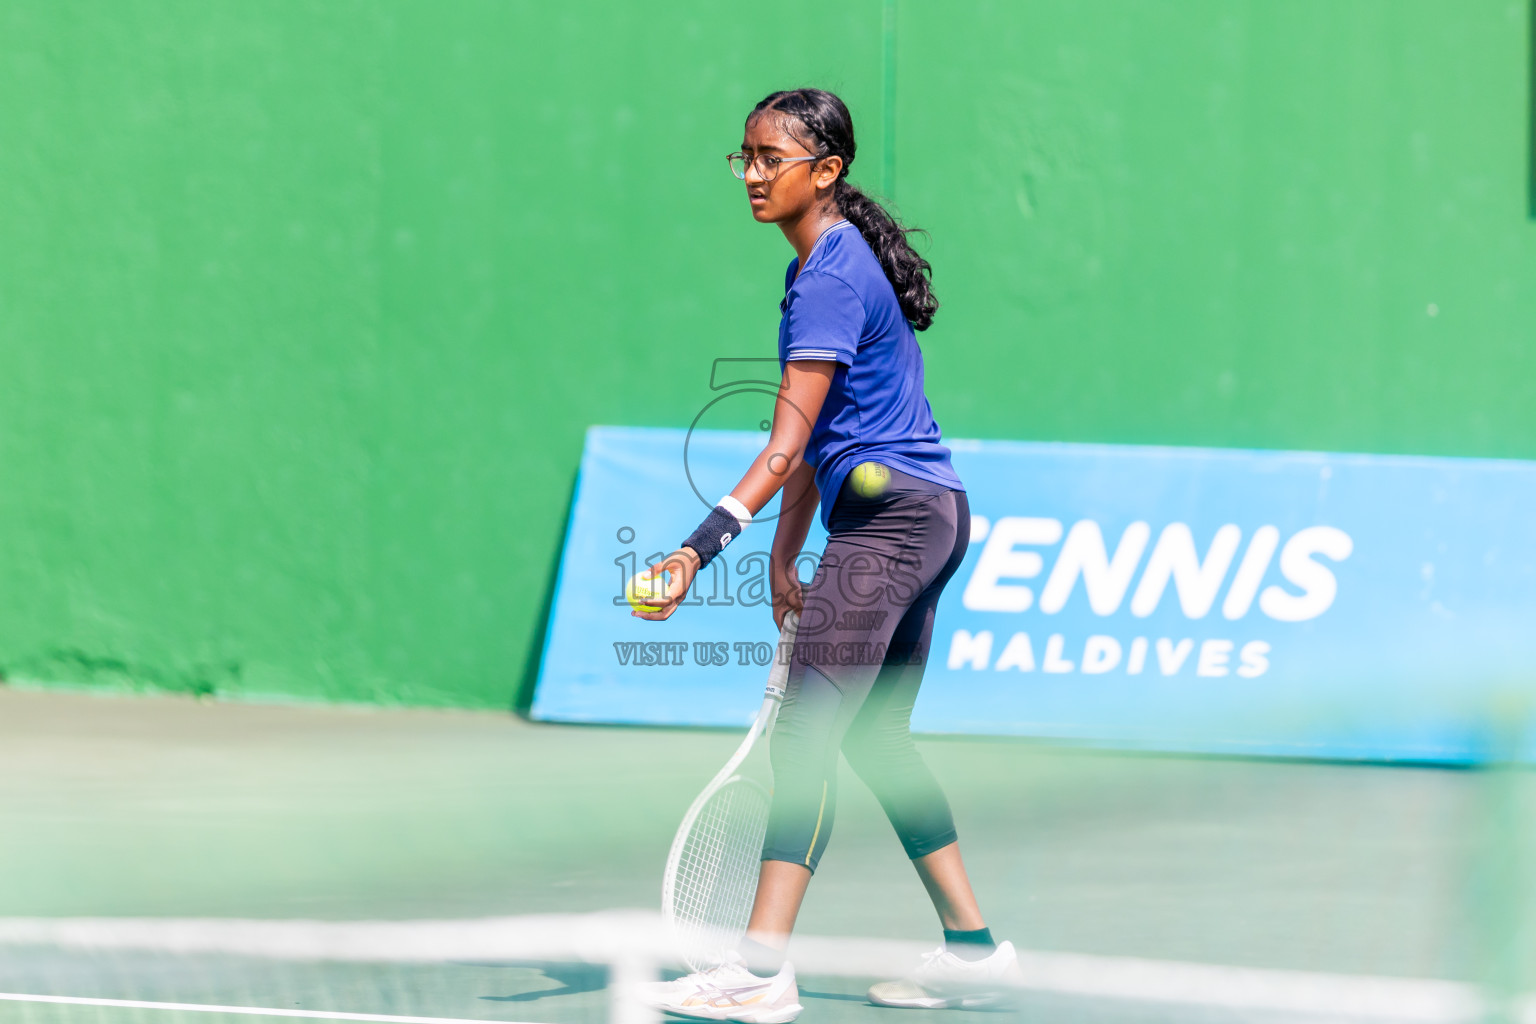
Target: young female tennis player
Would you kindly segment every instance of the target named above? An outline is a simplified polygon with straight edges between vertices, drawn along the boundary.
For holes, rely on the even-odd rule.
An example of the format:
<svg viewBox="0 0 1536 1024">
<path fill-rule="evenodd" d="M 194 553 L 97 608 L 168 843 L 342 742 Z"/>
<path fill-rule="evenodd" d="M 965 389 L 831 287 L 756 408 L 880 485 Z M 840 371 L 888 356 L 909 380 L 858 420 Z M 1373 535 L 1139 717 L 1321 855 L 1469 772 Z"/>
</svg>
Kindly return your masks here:
<svg viewBox="0 0 1536 1024">
<path fill-rule="evenodd" d="M 797 254 L 786 274 L 778 347 L 783 373 L 768 443 L 741 480 L 662 567 L 674 573 L 667 598 L 639 617 L 660 620 L 673 615 L 695 576 L 782 488 L 783 496 L 770 567 L 776 624 L 793 608 L 802 615 L 785 694 L 770 748 L 775 783 L 759 881 L 741 958 L 654 988 L 654 1004 L 676 1015 L 762 1024 L 783 1024 L 801 1012 L 793 969 L 782 957 L 806 889 L 832 831 L 839 750 L 879 799 L 935 905 L 946 942 L 909 981 L 874 985 L 869 998 L 881 1005 L 928 1008 L 985 1005 L 1019 969 L 1012 944 L 994 945 L 963 867 L 949 805 L 912 742 L 908 724 L 926 662 L 938 596 L 963 559 L 971 530 L 967 502 L 923 390 L 923 361 L 913 332 L 930 326 L 938 305 L 929 286 L 929 264 L 910 247 L 904 230 L 881 206 L 846 181 L 856 151 L 852 121 L 843 101 L 823 90 L 803 89 L 771 94 L 750 112 L 741 151 L 728 157 L 732 172 L 744 181 L 754 219 L 778 225 Z M 794 567 L 819 501 L 829 539 L 815 578 L 803 591 Z"/>
</svg>

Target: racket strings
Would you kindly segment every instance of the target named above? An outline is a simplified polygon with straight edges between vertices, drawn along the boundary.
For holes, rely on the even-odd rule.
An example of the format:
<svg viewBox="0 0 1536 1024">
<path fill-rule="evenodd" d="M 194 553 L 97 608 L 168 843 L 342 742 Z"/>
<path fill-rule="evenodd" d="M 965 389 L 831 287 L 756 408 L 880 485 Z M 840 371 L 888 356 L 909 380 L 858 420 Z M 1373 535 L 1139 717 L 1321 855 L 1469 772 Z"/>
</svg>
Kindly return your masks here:
<svg viewBox="0 0 1536 1024">
<path fill-rule="evenodd" d="M 759 785 L 740 777 L 731 779 L 705 802 L 688 832 L 678 863 L 672 898 L 672 919 L 691 967 L 720 962 L 744 934 L 755 892 L 768 813 L 768 799 Z"/>
</svg>

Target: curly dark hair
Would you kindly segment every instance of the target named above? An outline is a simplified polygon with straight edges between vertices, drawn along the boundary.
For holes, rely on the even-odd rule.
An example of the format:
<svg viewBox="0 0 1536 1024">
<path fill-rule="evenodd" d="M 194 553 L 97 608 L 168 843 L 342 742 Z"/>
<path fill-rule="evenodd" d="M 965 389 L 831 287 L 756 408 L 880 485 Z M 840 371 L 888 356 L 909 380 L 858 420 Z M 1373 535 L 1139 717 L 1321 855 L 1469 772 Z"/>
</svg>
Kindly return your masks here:
<svg viewBox="0 0 1536 1024">
<path fill-rule="evenodd" d="M 834 200 L 842 216 L 855 225 L 877 257 L 907 319 L 918 332 L 930 327 L 939 305 L 931 286 L 931 265 L 910 246 L 906 236 L 923 231 L 905 227 L 879 203 L 846 180 L 857 151 L 851 115 L 842 100 L 833 93 L 811 87 L 771 93 L 754 107 L 747 122 L 767 113 L 778 115 L 785 131 L 818 157 L 839 156 L 843 161 L 842 171 L 834 186 Z"/>
</svg>

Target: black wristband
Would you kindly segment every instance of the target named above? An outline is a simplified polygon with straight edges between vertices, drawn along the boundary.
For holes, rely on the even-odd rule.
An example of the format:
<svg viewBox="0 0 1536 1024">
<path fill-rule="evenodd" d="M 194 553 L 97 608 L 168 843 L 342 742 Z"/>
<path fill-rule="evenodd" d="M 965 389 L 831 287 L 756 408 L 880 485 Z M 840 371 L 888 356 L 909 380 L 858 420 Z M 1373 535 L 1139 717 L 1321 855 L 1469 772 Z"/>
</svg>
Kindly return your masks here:
<svg viewBox="0 0 1536 1024">
<path fill-rule="evenodd" d="M 717 505 L 694 532 L 681 545 L 692 548 L 699 556 L 701 561 L 700 568 L 707 566 L 742 529 L 737 517 L 722 506 Z"/>
</svg>

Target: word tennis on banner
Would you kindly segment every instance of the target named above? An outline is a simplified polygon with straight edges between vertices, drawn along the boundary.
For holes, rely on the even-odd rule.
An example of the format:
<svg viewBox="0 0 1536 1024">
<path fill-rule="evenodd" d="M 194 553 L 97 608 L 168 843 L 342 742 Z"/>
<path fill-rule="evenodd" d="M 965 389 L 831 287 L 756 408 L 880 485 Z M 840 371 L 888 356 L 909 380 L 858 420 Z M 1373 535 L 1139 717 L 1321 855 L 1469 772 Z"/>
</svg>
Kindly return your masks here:
<svg viewBox="0 0 1536 1024">
<path fill-rule="evenodd" d="M 1536 502 L 1536 463 L 1493 460 L 959 440 L 952 447 L 973 515 L 970 550 L 940 604 L 913 726 L 920 731 L 1024 736 L 1138 748 L 1455 762 L 1476 758 L 1487 739 L 1480 715 L 1511 687 L 1536 687 L 1536 533 L 1522 526 Z M 671 551 L 703 513 L 702 493 L 724 493 L 763 442 L 760 432 L 599 427 L 589 432 L 531 713 L 547 720 L 713 725 L 744 725 L 755 707 L 759 668 L 776 656 L 767 569 L 776 505 L 699 577 L 684 608 L 663 624 L 631 618 L 622 595 L 622 580 Z M 910 587 L 910 566 L 870 566 L 859 586 Z M 816 525 L 800 559 L 802 579 L 811 580 L 825 538 Z M 871 616 L 853 593 L 844 595 L 845 617 Z M 801 622 L 801 642 L 815 640 L 815 622 Z M 828 656 L 867 660 L 871 651 L 833 652 Z"/>
<path fill-rule="evenodd" d="M 1010 515 L 993 524 L 978 516 L 973 527 L 972 542 L 986 540 L 961 597 L 963 608 L 977 612 L 1024 612 L 1035 606 L 1047 617 L 1064 611 L 1079 582 L 1089 609 L 1096 617 L 1114 617 L 1124 604 L 1134 618 L 1149 618 L 1171 588 L 1186 620 L 1205 619 L 1231 576 L 1219 612 L 1225 620 L 1241 620 L 1253 610 L 1277 622 L 1304 622 L 1326 613 L 1337 597 L 1338 583 L 1330 564 L 1347 559 L 1355 547 L 1349 534 L 1333 526 L 1312 526 L 1295 531 L 1282 546 L 1280 529 L 1268 523 L 1253 530 L 1239 560 L 1245 532 L 1238 524 L 1221 524 L 1203 555 L 1188 524 L 1174 521 L 1161 530 L 1148 558 L 1143 559 L 1154 532 L 1148 522 L 1136 521 L 1125 528 L 1111 555 L 1098 521 L 1081 519 L 1064 533 L 1061 520 Z M 953 633 L 947 660 L 948 669 L 1035 671 L 1097 675 L 1122 669 L 1131 676 L 1148 670 L 1148 652 L 1156 653 L 1152 669 L 1167 677 L 1178 674 L 1196 650 L 1193 639 L 1137 636 L 1125 641 L 1097 633 L 1074 645 L 1075 661 L 1066 656 L 1068 640 L 1062 633 L 1051 633 L 1038 660 L 1029 632 L 1013 632 L 994 659 L 994 632 L 961 629 Z M 1215 678 L 1233 672 L 1246 679 L 1262 675 L 1269 669 L 1270 642 L 1252 639 L 1238 648 L 1233 640 L 1215 638 L 1202 640 L 1193 663 L 1196 675 Z M 1054 561 L 1038 597 L 1024 581 L 1045 575 L 1044 551 L 1055 548 Z M 1282 580 L 1260 590 L 1272 563 L 1276 563 Z"/>
</svg>

